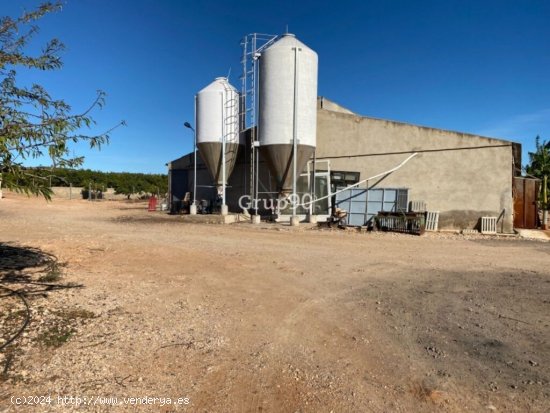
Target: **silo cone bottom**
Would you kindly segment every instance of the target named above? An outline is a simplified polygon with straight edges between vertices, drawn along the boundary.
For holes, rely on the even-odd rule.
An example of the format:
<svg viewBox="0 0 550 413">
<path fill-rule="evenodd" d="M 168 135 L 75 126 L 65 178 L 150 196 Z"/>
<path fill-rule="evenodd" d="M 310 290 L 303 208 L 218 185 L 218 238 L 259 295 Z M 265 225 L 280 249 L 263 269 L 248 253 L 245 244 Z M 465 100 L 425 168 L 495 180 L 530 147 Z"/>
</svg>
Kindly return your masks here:
<svg viewBox="0 0 550 413">
<path fill-rule="evenodd" d="M 298 216 L 292 216 L 290 219 L 290 225 L 293 226 L 299 226 L 300 220 Z"/>
<path fill-rule="evenodd" d="M 261 216 L 259 215 L 252 215 L 251 218 L 251 223 L 254 224 L 260 224 L 261 222 Z"/>
<path fill-rule="evenodd" d="M 226 204 L 222 204 L 221 207 L 221 215 L 223 216 L 228 215 L 228 206 Z"/>
<path fill-rule="evenodd" d="M 196 215 L 197 213 L 197 206 L 195 204 L 191 204 L 193 205 L 190 205 L 190 215 Z"/>
</svg>

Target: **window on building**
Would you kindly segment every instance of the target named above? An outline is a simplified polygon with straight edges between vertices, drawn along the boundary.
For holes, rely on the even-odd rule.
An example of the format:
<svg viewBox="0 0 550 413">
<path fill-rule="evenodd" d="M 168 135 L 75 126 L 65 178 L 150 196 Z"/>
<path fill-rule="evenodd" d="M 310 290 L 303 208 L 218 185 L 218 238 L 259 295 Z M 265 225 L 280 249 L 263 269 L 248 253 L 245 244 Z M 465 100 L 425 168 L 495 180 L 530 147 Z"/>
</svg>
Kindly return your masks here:
<svg viewBox="0 0 550 413">
<path fill-rule="evenodd" d="M 333 194 L 336 190 L 345 188 L 358 182 L 360 178 L 360 172 L 336 171 L 331 171 L 331 187 Z"/>
</svg>

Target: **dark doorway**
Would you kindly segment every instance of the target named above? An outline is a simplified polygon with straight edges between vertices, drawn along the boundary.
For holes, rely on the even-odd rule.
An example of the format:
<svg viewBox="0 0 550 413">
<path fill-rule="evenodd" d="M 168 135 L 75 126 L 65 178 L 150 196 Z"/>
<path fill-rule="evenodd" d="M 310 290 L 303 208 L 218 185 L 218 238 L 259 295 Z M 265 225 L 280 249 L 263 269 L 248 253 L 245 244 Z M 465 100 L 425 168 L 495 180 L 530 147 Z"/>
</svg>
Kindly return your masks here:
<svg viewBox="0 0 550 413">
<path fill-rule="evenodd" d="M 182 207 L 182 202 L 184 198 L 186 193 L 189 192 L 188 177 L 188 171 L 183 169 L 174 169 L 170 171 L 170 182 L 171 204 L 171 212 L 175 213 L 180 211 Z"/>
<path fill-rule="evenodd" d="M 538 217 L 537 198 L 540 182 L 538 179 L 532 179 L 520 177 L 514 177 L 513 180 L 514 216 L 514 228 L 531 229 L 536 229 L 538 226 Z"/>
</svg>

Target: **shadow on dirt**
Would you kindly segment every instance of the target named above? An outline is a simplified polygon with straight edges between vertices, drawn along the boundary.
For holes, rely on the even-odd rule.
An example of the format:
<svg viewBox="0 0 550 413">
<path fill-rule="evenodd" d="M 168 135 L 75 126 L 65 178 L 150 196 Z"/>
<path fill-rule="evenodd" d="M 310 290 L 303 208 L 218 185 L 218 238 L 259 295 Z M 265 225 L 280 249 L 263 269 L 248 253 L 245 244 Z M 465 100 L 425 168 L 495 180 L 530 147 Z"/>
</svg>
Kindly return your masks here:
<svg viewBox="0 0 550 413">
<path fill-rule="evenodd" d="M 115 208 L 120 211 L 134 210 L 143 211 L 147 211 L 148 205 L 144 203 L 142 204 L 144 205 L 133 206 L 129 206 Z"/>
<path fill-rule="evenodd" d="M 31 247 L 14 245 L 9 243 L 0 243 L 0 287 L 11 290 L 13 288 L 7 286 L 18 287 L 17 292 L 26 296 L 39 294 L 44 295 L 48 292 L 68 288 L 82 288 L 83 285 L 71 283 L 59 283 L 62 275 L 62 269 L 66 264 L 60 263 L 55 256 L 39 249 Z"/>
<path fill-rule="evenodd" d="M 111 222 L 126 224 L 154 224 L 161 223 L 168 224 L 181 223 L 185 224 L 190 222 L 179 220 L 178 216 L 174 215 L 153 213 L 146 215 L 124 215 L 120 216 L 110 219 L 110 223 Z"/>
<path fill-rule="evenodd" d="M 512 249 L 515 248 L 523 248 L 528 247 L 540 252 L 547 254 L 550 254 L 549 243 L 544 240 L 540 240 L 520 238 L 510 239 L 499 239 L 490 238 L 486 239 L 474 239 L 470 242 L 481 245 L 485 247 L 492 247 L 501 249 L 506 248 Z"/>
<path fill-rule="evenodd" d="M 46 326 L 44 316 L 39 316 L 40 321 L 31 329 L 38 313 L 33 304 L 36 299 L 47 298 L 49 293 L 54 291 L 72 288 L 82 288 L 84 285 L 60 282 L 62 277 L 65 264 L 58 262 L 57 257 L 37 248 L 16 245 L 9 243 L 0 243 L 0 382 L 5 382 L 9 380 L 19 380 L 17 373 L 10 374 L 17 359 L 22 357 L 24 353 L 21 343 L 21 338 L 32 333 L 36 335 L 41 326 Z M 53 335 L 48 332 L 48 340 Z M 64 332 L 64 337 L 68 335 Z"/>
<path fill-rule="evenodd" d="M 433 276 L 412 278 L 406 282 L 398 283 L 382 280 L 369 280 L 367 287 L 355 290 L 347 300 L 357 299 L 358 305 L 372 305 L 376 307 L 375 317 L 369 322 L 378 324 L 377 331 L 383 331 L 385 325 L 395 326 L 388 333 L 400 349 L 399 354 L 407 354 L 410 360 L 415 360 L 418 369 L 434 380 L 438 389 L 442 388 L 452 394 L 454 390 L 467 389 L 488 399 L 500 393 L 503 397 L 512 394 L 517 398 L 518 411 L 522 411 L 521 403 L 530 403 L 534 406 L 541 406 L 549 400 L 550 366 L 550 351 L 547 345 L 550 335 L 548 328 L 550 324 L 549 310 L 550 282 L 546 273 L 521 270 L 515 272 L 489 271 L 465 271 L 458 272 L 441 272 Z M 416 378 L 412 372 L 411 380 Z"/>
</svg>

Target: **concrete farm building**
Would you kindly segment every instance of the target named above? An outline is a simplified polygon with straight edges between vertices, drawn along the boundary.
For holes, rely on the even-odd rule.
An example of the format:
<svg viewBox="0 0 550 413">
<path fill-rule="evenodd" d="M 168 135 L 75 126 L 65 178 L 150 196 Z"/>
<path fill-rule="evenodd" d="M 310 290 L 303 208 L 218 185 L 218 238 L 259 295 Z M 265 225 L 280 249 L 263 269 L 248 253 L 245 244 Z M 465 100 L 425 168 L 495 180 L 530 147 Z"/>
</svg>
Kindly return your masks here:
<svg viewBox="0 0 550 413">
<path fill-rule="evenodd" d="M 265 49 L 244 50 L 243 63 L 251 56 L 252 68 L 244 67 L 243 73 L 259 73 L 259 90 L 247 90 L 245 81 L 239 96 L 260 96 L 258 123 L 247 124 L 245 105 L 236 98 L 235 89 L 222 77 L 198 93 L 196 99 L 196 116 L 199 153 L 195 166 L 193 152 L 168 163 L 171 210 L 176 212 L 186 207 L 193 198 L 203 212 L 246 212 L 258 216 L 293 222 L 313 215 L 321 221 L 332 215 L 335 208 L 346 210 L 349 225 L 370 226 L 378 212 L 428 211 L 438 216 L 438 229 L 459 230 L 479 228 L 483 218 L 490 217 L 498 232 L 510 233 L 516 227 L 531 227 L 537 213 L 532 207 L 536 189 L 532 182 L 521 177 L 521 145 L 510 141 L 362 116 L 323 97 L 317 97 L 317 55 L 292 35 L 286 34 L 268 41 Z M 290 192 L 295 196 L 313 195 L 314 203 L 300 203 L 290 208 L 275 201 L 287 200 Z M 246 116 L 238 120 L 234 114 L 238 105 Z M 259 69 L 255 66 L 258 55 Z M 252 110 L 258 107 L 253 101 Z"/>
<path fill-rule="evenodd" d="M 407 189 L 408 202 L 420 201 L 425 203 L 428 210 L 439 211 L 439 229 L 475 229 L 481 217 L 490 216 L 498 218 L 499 231 L 511 232 L 513 228 L 514 202 L 512 189 L 514 177 L 519 174 L 521 162 L 521 145 L 513 142 L 456 132 L 367 117 L 358 115 L 324 98 L 319 98 L 317 110 L 317 173 L 320 174 L 330 168 L 329 176 L 333 191 L 337 187 L 336 182 L 341 185 L 353 183 L 393 168 L 413 153 L 419 153 L 401 168 L 377 183 L 376 188 Z M 240 145 L 234 170 L 228 181 L 228 204 L 230 212 L 243 212 L 238 203 L 240 197 L 249 193 L 248 189 L 250 164 L 246 145 Z M 193 189 L 193 152 L 168 163 L 171 195 L 175 204 Z M 197 163 L 197 199 L 215 200 L 216 188 L 207 188 L 213 179 L 199 155 Z M 264 160 L 260 158 L 260 192 L 275 192 L 275 184 L 270 177 Z"/>
</svg>

